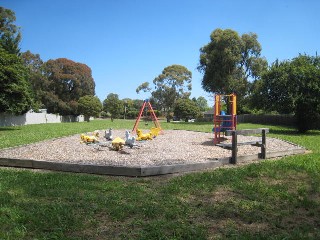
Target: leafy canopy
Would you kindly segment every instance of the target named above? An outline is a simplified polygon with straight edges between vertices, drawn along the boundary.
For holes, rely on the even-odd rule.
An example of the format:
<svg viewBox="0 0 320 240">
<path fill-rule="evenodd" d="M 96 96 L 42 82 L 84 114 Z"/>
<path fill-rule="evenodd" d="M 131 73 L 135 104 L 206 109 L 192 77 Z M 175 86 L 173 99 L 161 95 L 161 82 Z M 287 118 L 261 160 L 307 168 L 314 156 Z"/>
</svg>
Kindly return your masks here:
<svg viewBox="0 0 320 240">
<path fill-rule="evenodd" d="M 179 118 L 184 118 L 186 121 L 191 118 L 197 118 L 197 115 L 198 117 L 200 113 L 200 109 L 197 104 L 197 103 L 193 101 L 188 98 L 181 98 L 183 99 L 178 99 L 175 104 L 174 111 L 174 115 L 178 117 Z"/>
<path fill-rule="evenodd" d="M 261 79 L 254 82 L 253 85 L 253 90 L 251 96 L 252 107 L 258 109 L 262 109 L 267 112 L 275 111 L 282 114 L 286 114 L 293 113 L 295 108 L 295 102 L 297 97 L 296 92 L 297 94 L 296 87 L 291 82 L 289 75 L 291 71 L 291 65 L 290 61 L 282 61 L 284 62 L 275 61 L 270 67 L 270 69 L 263 74 Z"/>
<path fill-rule="evenodd" d="M 20 57 L 21 57 L 25 67 L 28 69 L 28 76 L 29 74 L 28 80 L 31 87 L 35 104 L 35 108 L 41 108 L 39 107 L 45 108 L 44 104 L 43 104 L 42 100 L 46 94 L 46 89 L 48 89 L 48 82 L 46 78 L 43 74 L 43 68 L 44 64 L 42 60 L 41 59 L 39 54 L 34 54 L 29 51 L 25 51 L 27 52 L 22 53 Z"/>
<path fill-rule="evenodd" d="M 200 110 L 201 111 L 206 111 L 210 109 L 209 105 L 208 107 L 208 103 L 206 99 L 206 98 L 203 97 L 203 96 L 199 96 L 201 97 L 191 99 L 196 103 Z"/>
<path fill-rule="evenodd" d="M 80 98 L 78 102 L 78 111 L 79 113 L 89 117 L 92 116 L 97 118 L 102 110 L 102 105 L 98 97 L 90 95 L 87 95 Z"/>
<path fill-rule="evenodd" d="M 3 49 L 9 53 L 18 55 L 20 51 L 19 44 L 21 40 L 21 34 L 18 27 L 13 23 L 16 21 L 15 13 L 12 10 L 3 8 L 4 7 L 0 7 L 0 45 Z"/>
<path fill-rule="evenodd" d="M 220 29 L 217 29 L 211 33 L 210 38 L 211 41 L 200 49 L 200 59 L 198 69 L 201 73 L 203 73 L 202 86 L 205 91 L 215 93 L 228 94 L 234 92 L 238 95 L 239 110 L 241 110 L 243 106 L 245 97 L 249 94 L 250 80 L 260 79 L 261 74 L 267 67 L 267 62 L 264 58 L 260 57 L 261 51 L 261 46 L 257 39 L 258 37 L 255 33 L 243 34 L 241 37 L 236 31 L 229 29 L 224 30 Z"/>
<path fill-rule="evenodd" d="M 124 109 L 124 104 L 122 100 L 120 100 L 118 94 L 110 93 L 104 101 L 103 104 L 103 109 L 105 112 L 109 112 L 111 115 L 111 119 L 113 122 L 113 119 L 117 118 L 123 113 Z"/>
<path fill-rule="evenodd" d="M 44 75 L 48 81 L 47 88 L 45 89 L 46 93 L 44 96 L 43 101 L 49 112 L 53 113 L 68 114 L 77 114 L 77 103 L 80 97 L 88 95 L 95 95 L 95 85 L 91 70 L 88 66 L 82 63 L 78 63 L 68 59 L 64 58 L 60 58 L 55 60 L 50 60 L 45 63 L 44 70 Z"/>
<path fill-rule="evenodd" d="M 138 94 L 141 90 L 147 92 L 147 91 L 151 92 L 152 97 L 158 104 L 161 109 L 167 112 L 172 108 L 174 104 L 177 99 L 185 97 L 189 97 L 191 93 L 192 85 L 191 81 L 192 79 L 192 74 L 186 67 L 179 65 L 174 64 L 167 67 L 153 80 L 154 87 L 155 91 L 151 91 L 152 88 L 149 87 L 150 84 L 147 82 L 141 84 L 136 90 Z"/>
<path fill-rule="evenodd" d="M 275 61 L 271 66 L 269 70 L 262 75 L 262 78 L 254 83 L 253 93 L 251 97 L 251 105 L 258 109 L 262 109 L 266 111 L 276 111 L 280 113 L 294 113 L 297 117 L 297 127 L 300 132 L 305 132 L 311 129 L 320 128 L 320 58 L 304 55 L 300 55 L 290 61 L 282 61 L 284 62 Z"/>
<path fill-rule="evenodd" d="M 21 114 L 27 112 L 31 108 L 33 101 L 31 93 L 31 89 L 29 85 L 27 80 L 28 76 L 28 71 L 24 66 L 21 60 L 17 55 L 9 53 L 1 48 L 0 49 L 0 85 L 2 90 L 0 92 L 0 112 L 7 112 L 17 114 Z"/>
<path fill-rule="evenodd" d="M 203 89 L 208 92 L 212 92 L 227 93 L 229 90 L 229 85 L 235 74 L 237 69 L 237 65 L 241 60 L 241 39 L 236 31 L 228 29 L 224 30 L 220 29 L 216 29 L 210 36 L 211 42 L 204 46 L 200 50 L 200 64 L 198 70 L 204 74 L 202 82 Z"/>
</svg>

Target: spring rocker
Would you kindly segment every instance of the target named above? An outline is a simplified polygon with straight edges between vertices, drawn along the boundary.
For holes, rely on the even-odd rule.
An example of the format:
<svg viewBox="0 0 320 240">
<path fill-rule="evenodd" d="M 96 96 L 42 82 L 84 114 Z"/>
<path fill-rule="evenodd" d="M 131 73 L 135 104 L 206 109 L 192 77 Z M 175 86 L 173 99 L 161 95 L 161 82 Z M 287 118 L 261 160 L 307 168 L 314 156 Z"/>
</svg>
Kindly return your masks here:
<svg viewBox="0 0 320 240">
<path fill-rule="evenodd" d="M 236 95 L 234 94 L 225 95 L 219 94 L 215 94 L 214 116 L 214 126 L 213 130 L 214 134 L 214 143 L 215 145 L 221 142 L 221 133 L 226 134 L 224 133 L 228 130 L 236 130 L 237 119 L 236 112 Z M 226 112 L 221 110 L 221 102 L 224 97 L 229 105 L 227 108 L 228 110 L 227 114 Z"/>
<path fill-rule="evenodd" d="M 153 135 L 151 133 L 147 133 L 143 134 L 142 131 L 143 130 L 137 129 L 137 139 L 136 139 L 137 141 L 146 140 L 151 140 L 153 139 Z"/>
<path fill-rule="evenodd" d="M 92 144 L 90 143 L 95 143 L 99 142 L 99 133 L 97 130 L 93 132 L 92 135 L 81 134 L 80 136 L 81 142 L 81 143 Z"/>
<path fill-rule="evenodd" d="M 125 144 L 125 141 L 119 137 L 115 137 L 117 138 L 113 139 L 111 145 L 112 143 L 112 146 L 113 150 L 118 151 L 122 150 Z"/>
</svg>

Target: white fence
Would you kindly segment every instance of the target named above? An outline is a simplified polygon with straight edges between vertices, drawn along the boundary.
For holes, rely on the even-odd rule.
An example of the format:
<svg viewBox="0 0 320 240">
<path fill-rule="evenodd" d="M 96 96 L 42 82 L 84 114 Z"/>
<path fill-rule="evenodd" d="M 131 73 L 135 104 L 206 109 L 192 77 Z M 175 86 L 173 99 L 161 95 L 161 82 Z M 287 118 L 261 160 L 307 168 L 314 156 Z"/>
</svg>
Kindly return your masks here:
<svg viewBox="0 0 320 240">
<path fill-rule="evenodd" d="M 32 124 L 54 123 L 69 122 L 82 122 L 84 121 L 84 117 L 83 115 L 75 116 L 61 116 L 58 114 L 47 114 L 45 110 L 39 113 L 33 112 L 32 110 L 24 114 L 16 116 L 17 115 L 8 114 L 4 113 L 0 113 L 0 127 L 11 126 L 18 126 Z"/>
</svg>

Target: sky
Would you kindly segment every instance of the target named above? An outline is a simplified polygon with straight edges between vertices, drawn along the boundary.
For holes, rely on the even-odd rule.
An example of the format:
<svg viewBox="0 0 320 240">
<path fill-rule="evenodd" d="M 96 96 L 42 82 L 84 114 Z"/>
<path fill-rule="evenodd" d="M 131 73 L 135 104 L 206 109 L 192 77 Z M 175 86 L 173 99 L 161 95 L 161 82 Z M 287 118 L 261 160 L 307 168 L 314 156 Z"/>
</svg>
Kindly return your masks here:
<svg viewBox="0 0 320 240">
<path fill-rule="evenodd" d="M 306 54 L 314 56 L 320 51 L 320 1 L 316 0 L 163 0 L 13 0 L 0 0 L 0 6 L 13 10 L 16 16 L 15 24 L 21 28 L 22 38 L 20 46 L 22 52 L 29 50 L 35 54 L 39 54 L 43 61 L 60 58 L 65 58 L 88 65 L 91 69 L 96 86 L 95 93 L 103 101 L 109 93 L 117 93 L 119 98 L 144 99 L 151 97 L 149 93 L 136 94 L 136 89 L 142 82 L 149 82 L 153 87 L 152 80 L 162 72 L 164 68 L 173 64 L 183 65 L 192 72 L 192 97 L 204 96 L 208 101 L 209 105 L 213 103 L 213 95 L 203 91 L 201 86 L 202 74 L 197 70 L 200 54 L 199 49 L 210 42 L 210 35 L 216 28 L 236 30 L 240 35 L 247 33 L 256 33 L 262 48 L 261 56 L 265 57 L 270 64 L 276 60 L 289 60 L 301 54 Z"/>
</svg>

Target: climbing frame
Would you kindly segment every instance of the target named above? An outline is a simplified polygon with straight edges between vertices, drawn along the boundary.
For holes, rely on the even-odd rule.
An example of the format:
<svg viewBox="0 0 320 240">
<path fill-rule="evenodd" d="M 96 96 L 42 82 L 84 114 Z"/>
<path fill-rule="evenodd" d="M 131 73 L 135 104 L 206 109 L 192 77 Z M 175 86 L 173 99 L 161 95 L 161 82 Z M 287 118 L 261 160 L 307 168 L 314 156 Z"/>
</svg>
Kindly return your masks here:
<svg viewBox="0 0 320 240">
<path fill-rule="evenodd" d="M 228 130 L 236 130 L 237 119 L 236 118 L 236 96 L 235 94 L 231 94 L 227 95 L 216 94 L 215 96 L 214 115 L 214 143 L 215 145 L 219 143 L 221 139 L 221 132 L 224 133 Z M 229 108 L 229 113 L 223 115 L 221 110 L 221 102 L 223 97 L 227 97 L 228 98 Z"/>
</svg>

